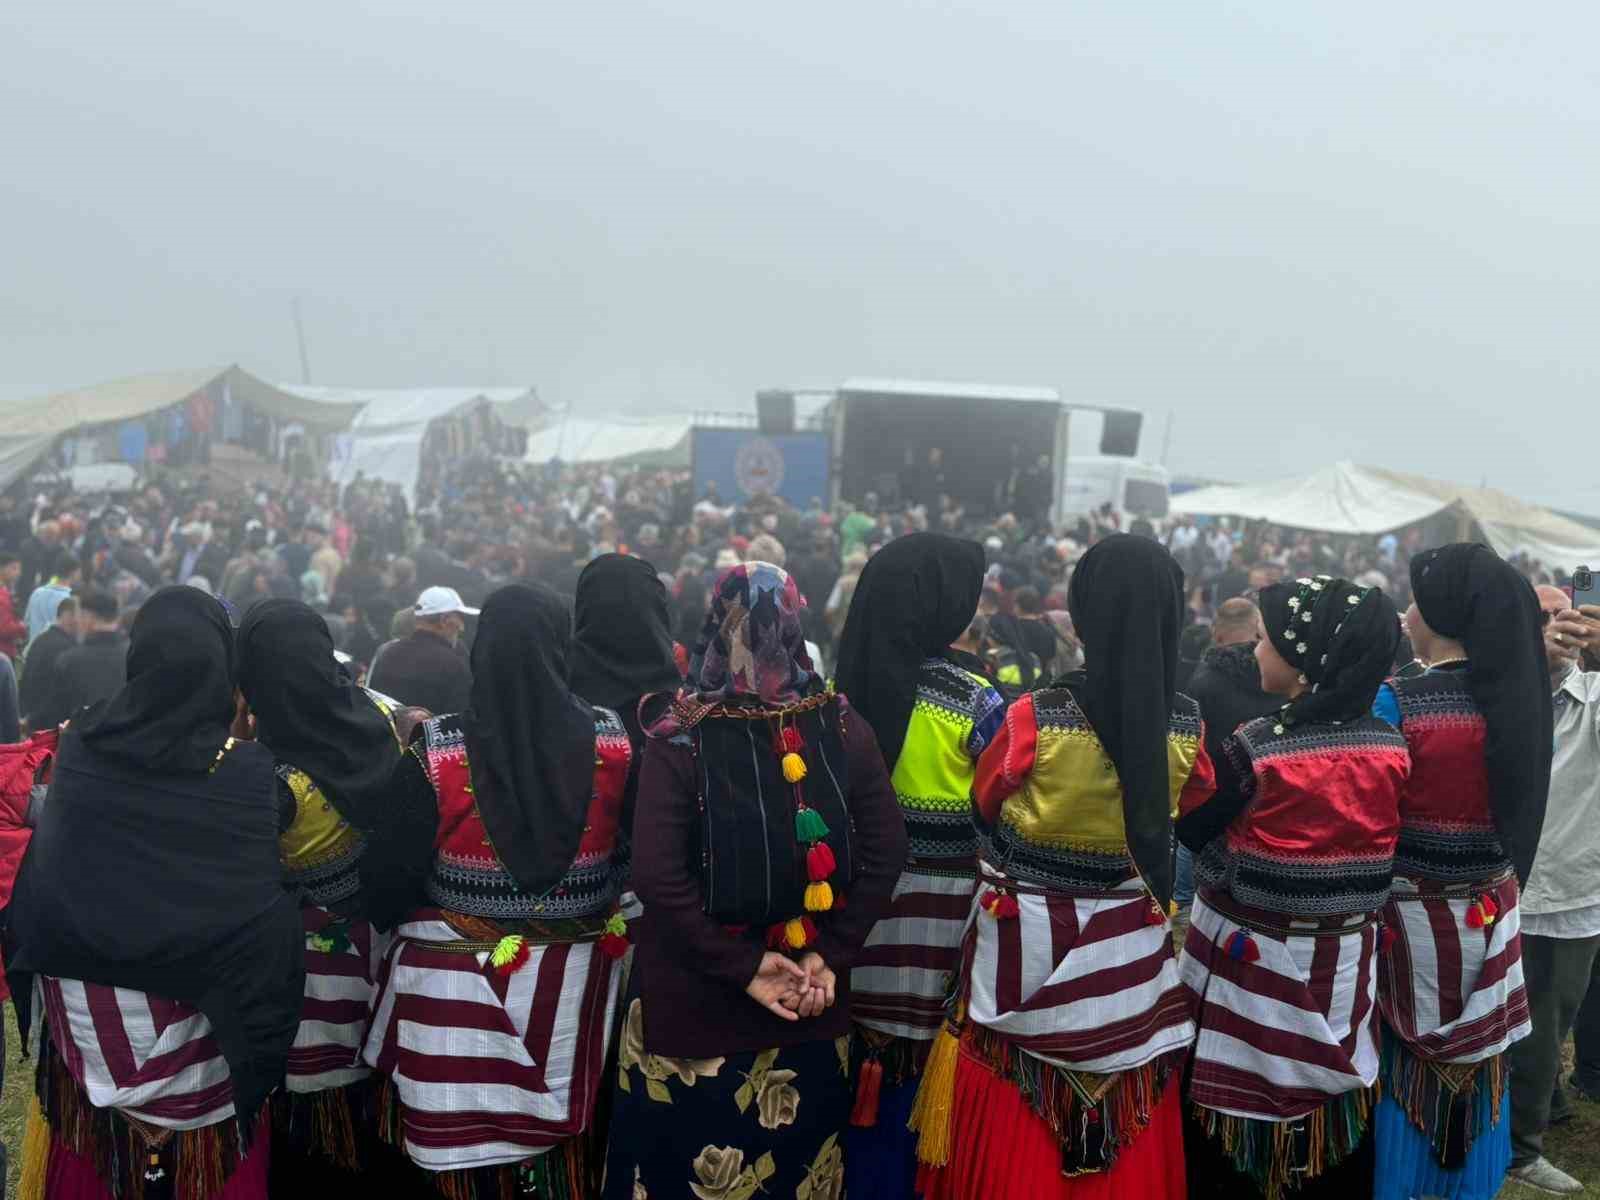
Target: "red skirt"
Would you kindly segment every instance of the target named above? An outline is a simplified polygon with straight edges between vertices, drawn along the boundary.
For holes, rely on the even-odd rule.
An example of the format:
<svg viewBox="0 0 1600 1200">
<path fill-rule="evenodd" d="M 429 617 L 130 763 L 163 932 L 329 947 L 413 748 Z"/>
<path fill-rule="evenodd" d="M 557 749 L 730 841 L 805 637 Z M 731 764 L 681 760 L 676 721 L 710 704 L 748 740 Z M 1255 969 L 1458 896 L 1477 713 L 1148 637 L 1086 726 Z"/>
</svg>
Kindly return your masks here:
<svg viewBox="0 0 1600 1200">
<path fill-rule="evenodd" d="M 66 1146 L 60 1139 L 52 1137 L 46 1174 L 45 1197 L 49 1200 L 115 1200 L 113 1194 L 98 1174 L 93 1163 Z M 269 1129 L 264 1125 L 258 1131 L 253 1148 L 242 1161 L 213 1200 L 267 1200 L 271 1140 Z M 199 1200 L 179 1191 L 174 1200 Z"/>
<path fill-rule="evenodd" d="M 953 1100 L 951 1161 L 945 1168 L 920 1170 L 917 1188 L 926 1200 L 1134 1200 L 1184 1200 L 1186 1194 L 1180 1079 L 1174 1074 L 1145 1131 L 1122 1152 L 1109 1172 L 1067 1176 L 1061 1173 L 1061 1147 L 1046 1122 L 1031 1109 L 1016 1086 L 964 1054 L 958 1061 Z"/>
</svg>

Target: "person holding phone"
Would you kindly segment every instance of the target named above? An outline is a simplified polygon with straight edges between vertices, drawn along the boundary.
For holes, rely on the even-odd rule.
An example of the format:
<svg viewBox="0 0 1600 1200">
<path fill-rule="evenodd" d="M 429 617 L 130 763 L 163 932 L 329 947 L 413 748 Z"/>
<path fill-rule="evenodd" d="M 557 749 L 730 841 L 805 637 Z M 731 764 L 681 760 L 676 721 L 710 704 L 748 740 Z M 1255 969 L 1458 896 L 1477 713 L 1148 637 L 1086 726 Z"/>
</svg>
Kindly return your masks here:
<svg viewBox="0 0 1600 1200">
<path fill-rule="evenodd" d="M 1508 1051 L 1516 1083 L 1512 1089 L 1512 1166 L 1509 1178 L 1555 1194 L 1578 1194 L 1583 1185 L 1543 1157 L 1543 1136 L 1550 1123 L 1560 1068 L 1560 1046 L 1582 1006 L 1600 947 L 1600 877 L 1592 867 L 1600 858 L 1600 672 L 1582 670 L 1581 657 L 1600 653 L 1600 605 L 1585 604 L 1574 610 L 1571 596 L 1561 588 L 1543 585 L 1537 589 L 1543 615 L 1546 657 L 1554 700 L 1554 756 L 1543 832 L 1521 904 L 1524 972 L 1533 1025 L 1533 1033 Z"/>
</svg>

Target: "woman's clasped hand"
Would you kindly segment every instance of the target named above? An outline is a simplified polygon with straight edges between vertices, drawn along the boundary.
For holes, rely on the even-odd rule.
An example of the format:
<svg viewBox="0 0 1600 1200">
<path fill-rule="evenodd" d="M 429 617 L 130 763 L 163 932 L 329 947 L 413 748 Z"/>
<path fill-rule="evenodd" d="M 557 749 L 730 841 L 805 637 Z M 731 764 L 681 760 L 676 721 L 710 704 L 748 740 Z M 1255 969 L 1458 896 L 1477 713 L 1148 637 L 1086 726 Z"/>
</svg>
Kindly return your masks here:
<svg viewBox="0 0 1600 1200">
<path fill-rule="evenodd" d="M 826 966 L 821 956 L 813 951 L 797 962 L 782 954 L 768 950 L 763 956 L 758 970 L 746 988 L 747 994 L 760 1005 L 781 1018 L 790 1021 L 819 1016 L 835 1003 L 836 979 L 833 971 Z"/>
</svg>

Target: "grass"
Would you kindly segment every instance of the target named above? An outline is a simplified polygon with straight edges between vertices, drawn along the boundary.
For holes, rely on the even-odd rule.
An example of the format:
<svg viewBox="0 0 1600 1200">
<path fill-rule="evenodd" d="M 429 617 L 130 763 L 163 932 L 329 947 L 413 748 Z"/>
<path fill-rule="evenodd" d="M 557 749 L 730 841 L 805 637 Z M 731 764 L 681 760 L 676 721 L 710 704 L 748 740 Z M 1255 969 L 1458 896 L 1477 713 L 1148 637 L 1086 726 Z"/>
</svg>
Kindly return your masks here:
<svg viewBox="0 0 1600 1200">
<path fill-rule="evenodd" d="M 21 1060 L 12 1007 L 7 1003 L 3 1014 L 6 1030 L 5 1076 L 3 1093 L 0 1097 L 0 1137 L 7 1148 L 8 1168 L 5 1195 L 14 1195 L 17 1186 L 23 1133 L 32 1078 L 32 1062 Z M 1555 1164 L 1584 1182 L 1592 1194 L 1600 1199 L 1600 1104 L 1574 1100 L 1575 1118 L 1570 1122 L 1554 1129 L 1546 1136 L 1546 1155 Z M 1545 1194 L 1508 1183 L 1501 1193 L 1501 1200 L 1530 1200 Z"/>
</svg>

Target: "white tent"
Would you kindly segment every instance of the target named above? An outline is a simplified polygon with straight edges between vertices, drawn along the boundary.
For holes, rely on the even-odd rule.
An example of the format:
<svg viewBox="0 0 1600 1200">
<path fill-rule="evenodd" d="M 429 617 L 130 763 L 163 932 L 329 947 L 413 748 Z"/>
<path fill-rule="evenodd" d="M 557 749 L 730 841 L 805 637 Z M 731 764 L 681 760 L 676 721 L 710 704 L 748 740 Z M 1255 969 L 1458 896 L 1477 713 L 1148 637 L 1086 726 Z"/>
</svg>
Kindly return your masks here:
<svg viewBox="0 0 1600 1200">
<path fill-rule="evenodd" d="M 1170 506 L 1174 513 L 1241 517 L 1299 529 L 1362 535 L 1389 532 L 1451 510 L 1479 526 L 1485 539 L 1502 555 L 1526 554 L 1550 566 L 1569 569 L 1582 564 L 1600 565 L 1600 531 L 1492 489 L 1466 487 L 1404 473 L 1340 462 L 1310 475 L 1253 485 L 1220 485 L 1175 495 Z"/>
<path fill-rule="evenodd" d="M 688 463 L 688 440 L 693 418 L 682 414 L 640 418 L 615 417 L 602 419 L 567 416 L 530 435 L 525 456 L 527 463 L 541 464 L 556 460 L 565 463 L 587 463 L 616 461 L 647 456 L 658 457 L 682 464 Z"/>
<path fill-rule="evenodd" d="M 338 443 L 329 471 L 337 483 L 349 483 L 359 471 L 368 478 L 401 485 L 413 504 L 419 476 L 422 444 L 430 423 L 486 403 L 494 408 L 497 417 L 506 424 L 524 426 L 534 422 L 542 408 L 532 388 L 487 388 L 455 387 L 408 389 L 376 389 L 283 384 L 284 391 L 325 404 L 360 406 L 347 436 Z"/>
</svg>

